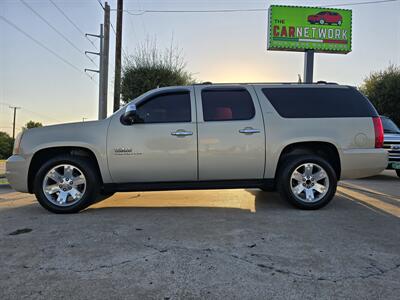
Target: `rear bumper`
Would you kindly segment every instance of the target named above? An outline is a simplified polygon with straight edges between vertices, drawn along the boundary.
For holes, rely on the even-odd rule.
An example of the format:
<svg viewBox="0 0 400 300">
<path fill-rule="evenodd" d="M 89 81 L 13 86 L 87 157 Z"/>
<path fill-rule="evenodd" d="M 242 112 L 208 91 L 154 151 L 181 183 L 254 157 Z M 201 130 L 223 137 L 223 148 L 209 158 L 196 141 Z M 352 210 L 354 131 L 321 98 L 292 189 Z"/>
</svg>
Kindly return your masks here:
<svg viewBox="0 0 400 300">
<path fill-rule="evenodd" d="M 14 190 L 21 192 L 28 192 L 28 168 L 29 164 L 25 158 L 19 155 L 13 155 L 7 159 L 6 164 L 6 178 Z"/>
<path fill-rule="evenodd" d="M 361 178 L 376 175 L 386 169 L 388 165 L 388 156 L 387 152 L 383 149 L 352 149 L 348 150 L 344 150 L 340 153 L 341 163 L 341 179 Z"/>
</svg>

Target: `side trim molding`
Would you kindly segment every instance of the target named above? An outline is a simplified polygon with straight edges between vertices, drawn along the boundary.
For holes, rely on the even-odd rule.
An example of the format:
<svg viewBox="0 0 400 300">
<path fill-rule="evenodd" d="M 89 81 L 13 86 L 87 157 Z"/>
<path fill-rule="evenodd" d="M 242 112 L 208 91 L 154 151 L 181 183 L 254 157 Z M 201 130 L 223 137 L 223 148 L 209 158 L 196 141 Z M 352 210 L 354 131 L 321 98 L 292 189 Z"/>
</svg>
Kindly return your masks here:
<svg viewBox="0 0 400 300">
<path fill-rule="evenodd" d="M 175 182 L 141 182 L 115 183 L 105 184 L 103 188 L 105 192 L 118 192 L 141 191 L 155 191 L 178 190 L 191 190 L 214 189 L 222 189 L 245 188 L 260 188 L 268 190 L 273 190 L 275 186 L 275 179 L 257 179 L 251 180 L 245 179 L 247 180 L 229 180 L 207 181 L 197 181 Z"/>
</svg>

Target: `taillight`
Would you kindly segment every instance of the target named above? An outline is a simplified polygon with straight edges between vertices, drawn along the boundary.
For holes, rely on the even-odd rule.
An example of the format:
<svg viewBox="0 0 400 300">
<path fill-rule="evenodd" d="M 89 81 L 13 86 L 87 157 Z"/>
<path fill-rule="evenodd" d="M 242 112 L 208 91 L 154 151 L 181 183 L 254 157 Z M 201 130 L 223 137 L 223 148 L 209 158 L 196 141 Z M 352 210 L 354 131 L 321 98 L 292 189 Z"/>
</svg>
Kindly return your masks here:
<svg viewBox="0 0 400 300">
<path fill-rule="evenodd" d="M 375 148 L 383 148 L 384 138 L 384 131 L 381 119 L 380 117 L 373 117 L 373 121 L 375 134 Z"/>
</svg>

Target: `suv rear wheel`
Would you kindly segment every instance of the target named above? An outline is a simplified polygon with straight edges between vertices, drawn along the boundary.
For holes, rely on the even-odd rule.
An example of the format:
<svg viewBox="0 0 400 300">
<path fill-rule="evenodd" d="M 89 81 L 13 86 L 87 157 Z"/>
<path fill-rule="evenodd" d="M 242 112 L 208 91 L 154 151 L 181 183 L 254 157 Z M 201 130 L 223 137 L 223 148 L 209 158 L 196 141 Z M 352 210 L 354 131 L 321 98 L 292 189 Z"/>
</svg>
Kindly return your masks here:
<svg viewBox="0 0 400 300">
<path fill-rule="evenodd" d="M 303 209 L 317 209 L 326 205 L 331 201 L 335 194 L 337 186 L 337 179 L 336 174 L 330 163 L 323 158 L 317 156 L 306 155 L 300 156 L 288 157 L 280 172 L 279 181 L 279 189 L 281 196 L 294 206 Z"/>
<path fill-rule="evenodd" d="M 61 155 L 51 159 L 42 165 L 35 177 L 34 184 L 34 192 L 39 203 L 48 210 L 55 213 L 75 213 L 87 207 L 96 201 L 99 193 L 99 184 L 100 180 L 95 168 L 92 163 L 83 157 L 67 155 Z"/>
<path fill-rule="evenodd" d="M 400 177 L 400 170 L 398 168 L 396 171 L 398 177 Z"/>
</svg>

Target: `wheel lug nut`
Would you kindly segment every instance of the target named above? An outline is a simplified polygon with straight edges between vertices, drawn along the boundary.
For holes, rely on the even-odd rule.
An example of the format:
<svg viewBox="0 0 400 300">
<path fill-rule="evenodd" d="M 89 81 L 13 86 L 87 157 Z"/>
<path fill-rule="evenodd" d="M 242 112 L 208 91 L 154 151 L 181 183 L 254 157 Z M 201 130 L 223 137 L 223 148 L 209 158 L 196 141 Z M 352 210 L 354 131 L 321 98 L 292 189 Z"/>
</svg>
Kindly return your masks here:
<svg viewBox="0 0 400 300">
<path fill-rule="evenodd" d="M 73 183 L 73 181 L 70 181 L 69 184 L 72 185 Z"/>
</svg>

